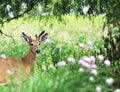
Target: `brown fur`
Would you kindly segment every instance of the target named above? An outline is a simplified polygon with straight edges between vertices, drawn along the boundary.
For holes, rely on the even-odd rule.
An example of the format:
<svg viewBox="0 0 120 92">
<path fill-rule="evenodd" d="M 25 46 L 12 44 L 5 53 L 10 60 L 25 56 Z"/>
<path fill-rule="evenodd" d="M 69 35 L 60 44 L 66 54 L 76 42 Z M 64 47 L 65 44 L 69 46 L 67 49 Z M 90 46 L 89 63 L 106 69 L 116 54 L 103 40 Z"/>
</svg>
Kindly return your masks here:
<svg viewBox="0 0 120 92">
<path fill-rule="evenodd" d="M 36 54 L 38 54 L 40 50 L 39 49 L 39 44 L 46 39 L 47 39 L 47 35 L 48 35 L 47 33 L 45 34 L 44 35 L 45 31 L 42 31 L 40 35 L 35 37 L 37 38 L 35 39 L 33 39 L 25 34 L 26 33 L 22 33 L 23 36 L 22 36 L 27 43 L 31 45 L 30 46 L 28 53 L 25 57 L 19 58 L 0 58 L 0 85 L 5 84 L 6 84 L 12 80 L 12 77 L 14 77 L 14 79 L 19 87 L 18 88 L 19 90 L 22 82 L 23 81 L 26 79 L 27 79 L 28 76 L 32 69 L 34 69 L 34 66 L 36 62 Z M 13 74 L 9 74 L 10 71 Z"/>
<path fill-rule="evenodd" d="M 16 79 L 17 77 L 20 82 L 22 80 L 18 78 L 23 77 L 24 77 L 25 80 L 29 74 L 31 70 L 32 69 L 33 69 L 35 64 L 36 56 L 33 56 L 31 50 L 32 49 L 30 49 L 27 56 L 22 58 L 1 58 L 0 61 L 0 85 L 1 83 L 5 83 L 9 82 L 10 78 L 8 78 L 12 75 L 7 74 L 8 69 L 9 70 L 13 73 L 13 76 L 15 76 Z"/>
</svg>

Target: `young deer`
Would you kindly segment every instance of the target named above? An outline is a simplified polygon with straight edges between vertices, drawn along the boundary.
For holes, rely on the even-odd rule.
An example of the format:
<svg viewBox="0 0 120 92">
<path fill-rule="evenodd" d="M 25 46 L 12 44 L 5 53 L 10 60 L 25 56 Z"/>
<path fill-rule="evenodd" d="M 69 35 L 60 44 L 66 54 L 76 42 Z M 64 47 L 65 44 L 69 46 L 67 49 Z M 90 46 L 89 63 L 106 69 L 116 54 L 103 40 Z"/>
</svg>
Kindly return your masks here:
<svg viewBox="0 0 120 92">
<path fill-rule="evenodd" d="M 2 85 L 6 84 L 10 81 L 13 75 L 15 80 L 18 84 L 21 83 L 21 81 L 24 81 L 28 76 L 30 72 L 34 67 L 36 60 L 36 56 L 40 51 L 39 46 L 41 43 L 43 41 L 47 39 L 48 33 L 45 33 L 45 31 L 43 31 L 37 36 L 36 34 L 36 39 L 33 39 L 25 34 L 23 31 L 22 36 L 23 38 L 30 46 L 28 54 L 24 57 L 20 58 L 0 58 L 0 84 Z"/>
</svg>

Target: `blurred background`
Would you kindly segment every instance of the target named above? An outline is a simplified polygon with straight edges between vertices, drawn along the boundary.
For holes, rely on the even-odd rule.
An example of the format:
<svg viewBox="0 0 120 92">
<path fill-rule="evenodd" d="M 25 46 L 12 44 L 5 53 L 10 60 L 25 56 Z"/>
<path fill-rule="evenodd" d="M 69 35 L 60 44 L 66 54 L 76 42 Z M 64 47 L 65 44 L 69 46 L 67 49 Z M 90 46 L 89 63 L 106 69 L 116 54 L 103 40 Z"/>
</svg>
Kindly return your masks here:
<svg viewBox="0 0 120 92">
<path fill-rule="evenodd" d="M 37 59 L 37 63 L 34 74 L 32 72 L 28 81 L 23 84 L 23 92 L 56 92 L 54 91 L 61 92 L 59 91 L 68 92 L 66 91 L 73 92 L 73 91 L 80 92 L 114 92 L 120 92 L 119 88 L 120 78 L 119 80 L 120 72 L 120 67 L 119 69 L 120 61 L 120 11 L 119 13 L 120 5 L 120 0 L 111 0 L 107 1 L 103 0 L 5 0 L 1 0 L 0 3 L 0 54 L 2 58 L 2 56 L 9 57 L 22 57 L 26 55 L 28 51 L 29 46 L 27 46 L 25 42 L 21 39 L 21 33 L 24 32 L 30 36 L 34 38 L 36 34 L 39 34 L 42 30 L 46 30 L 49 35 L 48 39 L 43 43 L 41 45 L 41 51 L 40 55 L 38 55 Z M 86 82 L 89 78 L 88 71 L 81 73 L 81 66 L 84 66 L 86 71 L 86 66 L 82 65 L 80 59 L 87 61 L 85 57 L 89 60 L 92 55 L 95 59 L 97 68 L 97 72 L 100 72 L 95 76 L 93 75 L 94 81 L 90 81 Z M 18 90 L 13 90 L 14 86 L 10 85 L 9 87 L 0 87 L 0 92 L 7 92 L 10 88 L 10 92 L 15 92 Z M 112 79 L 111 85 L 107 79 L 111 76 Z M 63 66 L 68 66 L 60 68 L 57 67 L 62 64 L 58 62 L 62 62 Z M 75 60 L 75 64 L 69 64 L 69 62 L 74 62 Z M 105 60 L 109 60 L 109 63 L 106 63 Z M 105 58 L 101 60 L 101 54 L 103 57 Z M 103 61 L 102 64 L 98 61 Z M 104 66 L 110 66 L 107 68 Z"/>
</svg>

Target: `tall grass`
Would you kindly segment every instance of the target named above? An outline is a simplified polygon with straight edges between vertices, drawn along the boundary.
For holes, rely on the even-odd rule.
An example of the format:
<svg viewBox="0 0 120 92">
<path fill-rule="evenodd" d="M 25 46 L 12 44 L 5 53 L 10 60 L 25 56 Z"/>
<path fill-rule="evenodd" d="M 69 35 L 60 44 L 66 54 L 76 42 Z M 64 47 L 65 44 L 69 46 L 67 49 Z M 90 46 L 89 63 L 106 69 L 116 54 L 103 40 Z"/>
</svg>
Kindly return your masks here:
<svg viewBox="0 0 120 92">
<path fill-rule="evenodd" d="M 34 38 L 35 34 L 39 34 L 42 30 L 46 30 L 49 34 L 50 43 L 42 43 L 40 47 L 41 48 L 41 52 L 37 57 L 37 63 L 35 69 L 35 71 L 31 73 L 28 79 L 23 83 L 22 88 L 23 92 L 74 92 L 72 91 L 79 92 L 95 92 L 97 86 L 101 87 L 102 91 L 100 92 L 113 92 L 113 90 L 117 88 L 117 87 L 113 85 L 109 86 L 105 83 L 105 80 L 111 76 L 113 79 L 115 76 L 111 75 L 110 71 L 112 70 L 112 67 L 107 67 L 109 68 L 104 67 L 103 64 L 98 63 L 97 56 L 103 53 L 100 53 L 100 48 L 104 49 L 104 45 L 103 47 L 104 42 L 101 37 L 104 34 L 101 30 L 104 21 L 105 21 L 103 17 L 98 17 L 94 18 L 94 21 L 91 21 L 87 18 L 80 17 L 76 18 L 73 16 L 65 16 L 63 17 L 65 21 L 61 22 L 58 22 L 56 18 L 49 19 L 46 21 L 43 17 L 40 21 L 38 17 L 30 18 L 21 18 L 4 24 L 4 27 L 2 27 L 3 32 L 7 34 L 12 36 L 15 40 L 15 44 L 12 39 L 3 35 L 4 36 L 0 36 L 0 43 L 1 41 L 0 48 L 0 54 L 4 54 L 8 57 L 20 57 L 25 56 L 28 50 L 28 46 L 21 40 L 21 33 L 24 32 L 29 35 L 33 36 Z M 89 80 L 90 75 L 90 70 L 85 68 L 85 72 L 80 72 L 79 68 L 82 67 L 77 62 L 85 56 L 89 57 L 93 55 L 96 59 L 98 74 L 99 75 L 95 76 L 93 81 Z M 80 50 L 79 43 L 84 43 L 86 47 L 86 44 L 90 41 L 92 41 L 94 45 L 92 51 L 89 51 L 85 49 L 82 51 Z M 18 91 L 13 89 L 15 89 L 15 85 L 8 85 L 10 86 L 0 87 L 0 92 L 15 92 Z M 64 61 L 67 63 L 65 67 L 58 67 L 56 66 L 58 62 L 63 61 Z M 75 59 L 75 63 L 73 64 L 69 64 L 67 60 L 70 56 L 71 57 Z M 107 59 L 107 57 L 104 58 Z"/>
</svg>

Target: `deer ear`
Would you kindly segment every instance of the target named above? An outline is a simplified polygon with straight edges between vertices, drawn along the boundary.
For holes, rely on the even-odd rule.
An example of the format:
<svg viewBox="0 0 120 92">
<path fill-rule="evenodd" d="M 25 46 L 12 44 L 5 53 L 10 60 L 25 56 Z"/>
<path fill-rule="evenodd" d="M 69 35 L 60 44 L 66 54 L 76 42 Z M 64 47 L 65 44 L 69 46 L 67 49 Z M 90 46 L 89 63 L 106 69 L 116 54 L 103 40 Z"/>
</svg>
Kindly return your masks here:
<svg viewBox="0 0 120 92">
<path fill-rule="evenodd" d="M 32 42 L 31 41 L 31 37 L 27 36 L 24 32 L 22 32 L 22 36 L 23 40 L 27 42 L 28 43 Z"/>
<path fill-rule="evenodd" d="M 48 33 L 47 33 L 41 37 L 40 41 L 45 41 L 48 37 Z"/>
<path fill-rule="evenodd" d="M 23 40 L 24 41 L 28 43 L 31 41 L 26 37 L 24 36 L 21 36 Z"/>
</svg>

